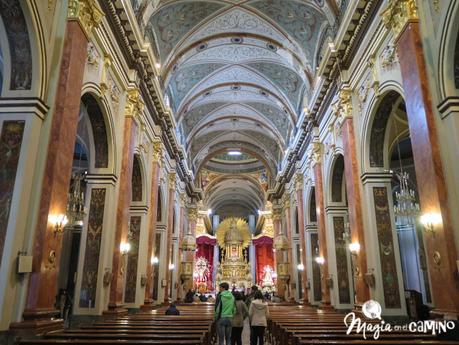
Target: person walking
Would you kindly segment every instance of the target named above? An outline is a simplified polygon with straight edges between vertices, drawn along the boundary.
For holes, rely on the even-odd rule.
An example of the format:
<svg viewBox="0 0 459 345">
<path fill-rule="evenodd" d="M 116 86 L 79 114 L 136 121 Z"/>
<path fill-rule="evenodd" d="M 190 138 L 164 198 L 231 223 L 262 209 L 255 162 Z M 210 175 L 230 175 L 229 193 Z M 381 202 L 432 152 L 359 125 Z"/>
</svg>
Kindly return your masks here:
<svg viewBox="0 0 459 345">
<path fill-rule="evenodd" d="M 235 312 L 234 316 L 232 320 L 232 330 L 231 339 L 232 345 L 242 345 L 242 333 L 244 325 L 244 319 L 248 317 L 248 309 L 244 301 L 244 297 L 241 293 L 236 291 L 234 294 L 235 300 Z"/>
<path fill-rule="evenodd" d="M 254 295 L 254 299 L 250 305 L 249 312 L 249 316 L 251 328 L 250 341 L 250 345 L 264 345 L 264 337 L 265 329 L 267 326 L 267 318 L 269 317 L 269 313 L 268 304 L 264 302 L 263 295 L 260 291 L 256 291 Z"/>
<path fill-rule="evenodd" d="M 216 323 L 218 336 L 219 340 L 219 345 L 225 345 L 225 338 L 226 340 L 226 345 L 231 345 L 232 320 L 235 312 L 235 300 L 233 294 L 229 291 L 229 283 L 224 282 L 219 285 L 220 292 L 217 297 L 215 305 L 215 313 L 214 315 Z"/>
</svg>

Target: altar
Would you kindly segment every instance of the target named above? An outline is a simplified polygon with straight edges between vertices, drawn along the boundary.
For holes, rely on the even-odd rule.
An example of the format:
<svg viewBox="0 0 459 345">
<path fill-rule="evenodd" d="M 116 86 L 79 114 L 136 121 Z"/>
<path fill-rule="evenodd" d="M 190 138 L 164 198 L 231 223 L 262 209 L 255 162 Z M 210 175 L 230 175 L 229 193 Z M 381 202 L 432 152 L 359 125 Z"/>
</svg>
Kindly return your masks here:
<svg viewBox="0 0 459 345">
<path fill-rule="evenodd" d="M 251 287 L 253 283 L 250 264 L 248 262 L 247 253 L 247 249 L 251 241 L 251 236 L 247 222 L 239 218 L 228 218 L 220 224 L 216 232 L 217 242 L 221 251 L 221 262 L 217 263 L 217 271 L 216 280 L 217 286 L 222 282 L 228 282 L 232 288 L 239 289 L 243 289 Z"/>
</svg>

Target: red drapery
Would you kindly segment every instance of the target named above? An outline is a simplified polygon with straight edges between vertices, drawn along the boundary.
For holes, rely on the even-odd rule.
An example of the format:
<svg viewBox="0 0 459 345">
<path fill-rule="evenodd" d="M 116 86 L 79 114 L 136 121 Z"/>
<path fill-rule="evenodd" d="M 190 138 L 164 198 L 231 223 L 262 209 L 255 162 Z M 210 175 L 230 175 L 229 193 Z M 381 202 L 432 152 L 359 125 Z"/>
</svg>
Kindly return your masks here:
<svg viewBox="0 0 459 345">
<path fill-rule="evenodd" d="M 207 269 L 203 275 L 199 275 L 196 271 L 196 267 L 195 266 L 194 279 L 194 284 L 195 288 L 203 290 L 202 288 L 205 283 L 206 287 L 206 291 L 213 291 L 213 284 L 212 280 L 213 272 L 213 265 L 214 247 L 216 244 L 216 239 L 211 238 L 206 236 L 199 236 L 196 241 L 197 245 L 196 258 L 196 262 L 199 262 L 199 258 L 204 258 L 207 263 Z M 200 292 L 205 292 L 204 290 Z"/>
<path fill-rule="evenodd" d="M 256 260 L 256 280 L 257 284 L 261 284 L 264 276 L 264 270 L 266 266 L 270 266 L 270 268 L 274 270 L 273 243 L 273 239 L 267 236 L 263 236 L 253 240 L 253 245 L 255 246 Z"/>
</svg>

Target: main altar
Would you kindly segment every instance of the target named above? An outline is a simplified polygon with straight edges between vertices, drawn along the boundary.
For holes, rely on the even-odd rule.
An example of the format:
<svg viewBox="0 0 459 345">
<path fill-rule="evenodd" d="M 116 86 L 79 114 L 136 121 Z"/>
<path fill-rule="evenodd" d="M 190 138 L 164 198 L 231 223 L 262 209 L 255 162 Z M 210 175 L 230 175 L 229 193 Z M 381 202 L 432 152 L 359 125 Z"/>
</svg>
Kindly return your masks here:
<svg viewBox="0 0 459 345">
<path fill-rule="evenodd" d="M 221 262 L 217 264 L 217 271 L 216 280 L 217 286 L 222 282 L 228 282 L 233 287 L 239 289 L 249 288 L 253 283 L 250 265 L 247 258 L 247 249 L 251 241 L 251 236 L 247 222 L 240 218 L 235 218 L 231 217 L 224 220 L 219 226 L 216 232 L 217 242 L 221 251 Z"/>
</svg>

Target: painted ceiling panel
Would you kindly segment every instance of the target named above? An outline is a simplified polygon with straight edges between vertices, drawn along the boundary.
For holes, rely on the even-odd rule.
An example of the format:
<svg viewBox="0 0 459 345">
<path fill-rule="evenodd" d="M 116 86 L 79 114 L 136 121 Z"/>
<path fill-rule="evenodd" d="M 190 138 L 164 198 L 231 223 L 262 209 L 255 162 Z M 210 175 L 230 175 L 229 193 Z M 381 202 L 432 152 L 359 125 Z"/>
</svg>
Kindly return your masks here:
<svg viewBox="0 0 459 345">
<path fill-rule="evenodd" d="M 196 1 L 186 1 L 188 2 L 174 3 L 166 6 L 162 8 L 151 17 L 147 25 L 147 34 L 155 33 L 156 39 L 152 41 L 157 43 L 159 48 L 161 60 L 164 62 L 180 40 L 194 27 L 206 18 L 225 6 L 224 4 L 214 2 Z"/>
<path fill-rule="evenodd" d="M 286 67 L 276 64 L 265 62 L 257 62 L 248 64 L 251 67 L 263 74 L 276 85 L 277 85 L 288 98 L 294 106 L 295 109 L 297 109 L 299 105 L 300 101 L 300 97 L 303 87 L 303 82 L 300 76 L 290 69 Z"/>
<path fill-rule="evenodd" d="M 238 8 L 235 8 L 218 17 L 201 28 L 187 40 L 191 43 L 204 40 L 208 37 L 215 35 L 233 33 L 242 33 L 240 32 L 251 33 L 257 35 L 262 35 L 278 42 L 281 42 L 290 49 L 295 50 L 295 45 L 286 40 L 286 36 L 281 33 L 272 26 L 259 17 Z"/>
<path fill-rule="evenodd" d="M 208 114 L 226 104 L 223 102 L 213 103 L 205 104 L 201 106 L 194 108 L 184 115 L 184 117 L 182 121 L 185 134 L 188 134 L 200 120 L 208 115 Z"/>
<path fill-rule="evenodd" d="M 176 72 L 171 80 L 170 85 L 173 97 L 172 101 L 176 110 L 178 108 L 181 102 L 188 92 L 197 84 L 202 80 L 218 69 L 224 66 L 223 64 L 213 63 L 202 64 L 189 66 L 183 68 Z"/>
<path fill-rule="evenodd" d="M 309 4 L 301 2 L 286 0 L 257 0 L 249 2 L 249 5 L 258 10 L 273 20 L 277 24 L 281 26 L 287 33 L 299 43 L 311 64 L 313 64 L 316 46 L 323 23 L 327 21 L 326 17 L 318 10 Z"/>
</svg>

